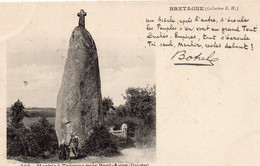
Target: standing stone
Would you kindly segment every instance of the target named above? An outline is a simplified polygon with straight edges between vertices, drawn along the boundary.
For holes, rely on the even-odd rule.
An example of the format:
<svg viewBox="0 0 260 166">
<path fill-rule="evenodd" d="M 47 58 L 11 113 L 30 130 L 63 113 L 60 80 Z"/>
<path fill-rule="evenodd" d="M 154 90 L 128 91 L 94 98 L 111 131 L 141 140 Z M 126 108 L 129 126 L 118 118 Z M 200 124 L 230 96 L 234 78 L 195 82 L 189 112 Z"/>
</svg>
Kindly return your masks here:
<svg viewBox="0 0 260 166">
<path fill-rule="evenodd" d="M 102 99 L 101 92 L 100 74 L 99 69 L 97 50 L 93 39 L 89 32 L 85 28 L 85 18 L 86 14 L 83 9 L 78 13 L 79 19 L 79 25 L 74 29 L 70 38 L 69 45 L 68 53 L 65 66 L 64 71 L 62 82 L 58 95 L 57 100 L 56 116 L 55 123 L 55 128 L 59 143 L 59 144 L 63 141 L 68 145 L 70 138 L 70 131 L 73 131 L 79 138 L 79 148 L 81 147 L 84 140 L 88 137 L 90 130 L 94 125 L 103 123 Z"/>
</svg>

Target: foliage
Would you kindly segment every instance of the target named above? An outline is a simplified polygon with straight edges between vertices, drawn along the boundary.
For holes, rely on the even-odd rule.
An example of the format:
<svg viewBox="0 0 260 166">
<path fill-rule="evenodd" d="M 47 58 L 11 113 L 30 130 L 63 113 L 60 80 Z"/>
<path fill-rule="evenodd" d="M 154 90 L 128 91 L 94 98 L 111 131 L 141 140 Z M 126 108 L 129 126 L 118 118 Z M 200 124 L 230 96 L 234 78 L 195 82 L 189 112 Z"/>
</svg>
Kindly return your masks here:
<svg viewBox="0 0 260 166">
<path fill-rule="evenodd" d="M 20 123 L 19 125 L 10 125 L 10 123 L 7 127 L 7 155 L 8 157 L 13 156 L 23 155 L 24 156 L 36 156 L 38 153 L 40 149 L 35 139 L 35 135 L 34 134 L 30 132 L 30 130 L 26 128 Z"/>
<path fill-rule="evenodd" d="M 156 91 L 155 93 L 156 87 L 154 86 L 150 88 L 149 87 L 143 88 L 129 88 L 126 90 L 126 94 L 124 97 L 126 100 L 126 108 L 128 115 L 132 117 L 136 117 L 142 119 L 146 125 L 152 127 L 154 118 L 155 116 L 155 108 L 154 110 L 156 103 Z"/>
<path fill-rule="evenodd" d="M 12 156 L 20 156 L 18 155 L 27 156 L 33 156 L 31 157 L 39 156 L 45 154 L 54 154 L 55 152 L 58 148 L 58 143 L 56 135 L 53 126 L 49 124 L 49 123 L 46 118 L 47 117 L 42 117 L 38 122 L 33 124 L 30 129 L 25 128 L 24 125 L 20 124 L 18 128 L 17 124 L 16 126 L 8 125 L 7 130 L 7 154 L 9 157 Z"/>
<path fill-rule="evenodd" d="M 40 152 L 40 154 L 48 152 L 52 154 L 56 153 L 55 152 L 58 148 L 58 142 L 54 128 L 54 126 L 48 122 L 47 117 L 45 116 L 43 117 L 41 117 L 37 123 L 35 123 L 31 126 L 30 126 L 32 134 L 33 133 L 34 133 L 36 141 L 40 148 L 39 154 Z"/>
<path fill-rule="evenodd" d="M 120 117 L 126 117 L 127 115 L 127 110 L 125 105 L 119 105 L 116 109 L 117 116 Z"/>
<path fill-rule="evenodd" d="M 111 156 L 119 154 L 118 148 L 116 142 L 112 139 L 113 137 L 104 126 L 98 125 L 93 128 L 93 131 L 88 139 L 85 140 L 82 147 L 82 151 L 83 155 L 87 155 L 106 156 Z"/>
<path fill-rule="evenodd" d="M 30 128 L 30 125 L 31 127 L 34 123 L 38 122 L 41 117 L 26 117 L 23 119 L 23 123 L 26 128 Z M 48 122 L 54 126 L 55 124 L 55 117 L 47 117 Z"/>
<path fill-rule="evenodd" d="M 149 127 L 145 126 L 142 128 L 137 128 L 137 130 L 135 132 L 135 138 L 136 146 L 143 147 L 150 147 L 155 145 L 156 143 L 156 132 L 155 130 L 151 130 Z"/>
<path fill-rule="evenodd" d="M 50 153 L 48 152 L 54 153 L 57 148 L 58 141 L 57 140 L 53 125 L 50 125 L 47 120 L 46 117 L 41 118 L 38 122 L 32 125 L 31 128 L 25 128 L 25 127 L 22 122 L 23 117 L 24 113 L 23 111 L 24 107 L 22 103 L 18 100 L 11 108 L 8 114 L 10 121 L 7 125 L 7 155 L 8 157 L 15 156 L 28 156 L 35 157 L 43 154 Z"/>
<path fill-rule="evenodd" d="M 134 137 L 134 135 L 136 128 L 137 128 L 143 125 L 141 120 L 137 118 L 127 117 L 111 116 L 109 120 L 107 121 L 106 126 L 113 126 L 114 128 L 114 130 L 120 130 L 122 125 L 123 124 L 127 124 L 127 135 L 130 137 Z"/>
<path fill-rule="evenodd" d="M 111 109 L 114 110 L 115 110 L 114 104 L 111 98 L 109 97 L 104 97 L 102 101 L 104 113 L 105 116 L 108 116 L 109 112 Z"/>
<path fill-rule="evenodd" d="M 15 125 L 16 125 L 22 121 L 24 117 L 24 106 L 22 102 L 18 99 L 11 107 L 10 112 L 10 119 L 12 124 Z"/>
<path fill-rule="evenodd" d="M 7 126 L 7 153 L 8 157 L 13 156 L 39 156 L 43 154 L 54 154 L 58 148 L 58 143 L 54 128 L 45 117 L 48 116 L 55 116 L 55 112 L 49 108 L 47 110 L 40 110 L 37 108 L 30 108 L 30 110 L 25 112 L 24 106 L 22 102 L 17 100 L 8 111 L 7 117 L 8 121 Z M 123 123 L 127 124 L 128 128 L 127 130 L 128 134 L 127 140 L 134 141 L 137 146 L 151 146 L 155 144 L 156 126 L 156 88 L 155 85 L 153 87 L 139 88 L 128 88 L 124 96 L 123 96 L 126 101 L 125 104 L 115 107 L 111 97 L 105 97 L 102 102 L 106 118 L 105 126 L 114 126 L 116 130 L 120 129 Z M 110 156 L 119 154 L 118 146 L 117 142 L 121 142 L 119 138 L 110 134 L 104 126 L 95 126 L 89 138 L 84 141 L 81 151 L 85 155 Z M 22 124 L 24 116 L 34 117 L 37 116 L 41 116 L 41 118 L 38 122 L 31 125 L 29 129 Z"/>
<path fill-rule="evenodd" d="M 24 106 L 22 102 L 18 99 L 7 112 L 7 155 L 8 157 L 13 156 L 24 155 L 28 155 L 35 156 L 39 148 L 36 143 L 32 135 L 29 130 L 25 128 L 22 122 L 24 115 Z"/>
<path fill-rule="evenodd" d="M 156 123 L 156 86 L 154 85 L 153 87 L 139 88 L 141 87 L 135 88 L 128 88 L 125 95 L 123 96 L 126 101 L 126 103 L 117 107 L 114 115 L 108 117 L 106 124 L 108 126 L 114 126 L 114 130 L 119 130 L 123 123 L 127 124 L 128 128 L 127 130 L 128 136 L 132 138 L 136 143 L 136 145 L 141 146 L 151 146 L 155 143 Z"/>
</svg>

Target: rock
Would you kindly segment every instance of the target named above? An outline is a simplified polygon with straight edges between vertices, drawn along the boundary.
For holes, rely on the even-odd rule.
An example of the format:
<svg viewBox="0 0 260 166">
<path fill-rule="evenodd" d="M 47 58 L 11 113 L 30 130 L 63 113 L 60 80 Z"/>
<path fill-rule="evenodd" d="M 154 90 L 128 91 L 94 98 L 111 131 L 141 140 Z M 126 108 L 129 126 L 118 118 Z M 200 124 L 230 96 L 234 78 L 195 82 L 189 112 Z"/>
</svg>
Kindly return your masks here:
<svg viewBox="0 0 260 166">
<path fill-rule="evenodd" d="M 79 25 L 74 29 L 70 38 L 69 45 L 68 55 L 66 61 L 62 82 L 58 95 L 57 100 L 56 116 L 55 123 L 55 128 L 59 143 L 60 144 L 65 140 L 65 144 L 69 144 L 70 136 L 70 131 L 73 131 L 79 138 L 79 149 L 83 142 L 88 136 L 88 134 L 94 125 L 103 123 L 102 99 L 99 67 L 98 60 L 97 50 L 93 39 L 89 32 L 83 26 Z"/>
</svg>

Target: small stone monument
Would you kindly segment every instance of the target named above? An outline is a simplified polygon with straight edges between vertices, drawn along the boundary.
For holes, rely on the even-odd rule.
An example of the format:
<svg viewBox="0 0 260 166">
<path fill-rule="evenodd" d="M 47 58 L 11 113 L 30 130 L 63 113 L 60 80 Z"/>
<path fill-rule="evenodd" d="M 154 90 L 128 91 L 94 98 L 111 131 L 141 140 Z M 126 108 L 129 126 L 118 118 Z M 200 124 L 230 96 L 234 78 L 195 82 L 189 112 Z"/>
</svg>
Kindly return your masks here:
<svg viewBox="0 0 260 166">
<path fill-rule="evenodd" d="M 55 128 L 59 143 L 60 145 L 61 140 L 65 140 L 65 144 L 68 144 L 70 139 L 70 131 L 72 131 L 78 136 L 79 140 L 79 148 L 81 148 L 83 141 L 87 138 L 92 127 L 97 124 L 103 123 L 102 99 L 101 90 L 101 85 L 97 51 L 95 43 L 92 37 L 89 32 L 85 28 L 85 19 L 86 13 L 82 8 L 78 14 L 79 20 L 79 25 L 74 29 L 70 38 L 68 51 L 64 71 L 62 82 L 58 95 L 57 100 L 56 116 L 55 123 Z"/>
</svg>

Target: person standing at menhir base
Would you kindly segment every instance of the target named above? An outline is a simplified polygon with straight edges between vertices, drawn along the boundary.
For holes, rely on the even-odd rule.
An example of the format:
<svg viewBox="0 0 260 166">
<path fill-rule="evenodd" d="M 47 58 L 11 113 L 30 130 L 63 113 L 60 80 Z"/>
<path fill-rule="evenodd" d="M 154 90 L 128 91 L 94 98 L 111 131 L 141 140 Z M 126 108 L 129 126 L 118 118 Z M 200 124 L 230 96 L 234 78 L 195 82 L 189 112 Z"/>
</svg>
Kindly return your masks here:
<svg viewBox="0 0 260 166">
<path fill-rule="evenodd" d="M 73 31 L 70 38 L 68 51 L 62 82 L 57 99 L 57 103 L 55 125 L 55 129 L 58 139 L 59 145 L 69 146 L 76 156 L 80 155 L 79 152 L 85 139 L 89 137 L 89 133 L 93 127 L 98 124 L 102 124 L 103 122 L 102 100 L 100 76 L 98 60 L 97 49 L 94 41 L 91 35 L 85 28 L 85 16 L 87 15 L 82 8 L 77 15 L 79 18 L 79 24 Z M 73 139 L 76 135 L 78 143 L 77 146 L 72 145 Z"/>
<path fill-rule="evenodd" d="M 72 130 L 71 132 L 71 137 L 69 142 L 69 146 L 70 150 L 74 155 L 77 159 L 78 157 L 78 147 L 79 139 L 78 138 Z"/>
</svg>

